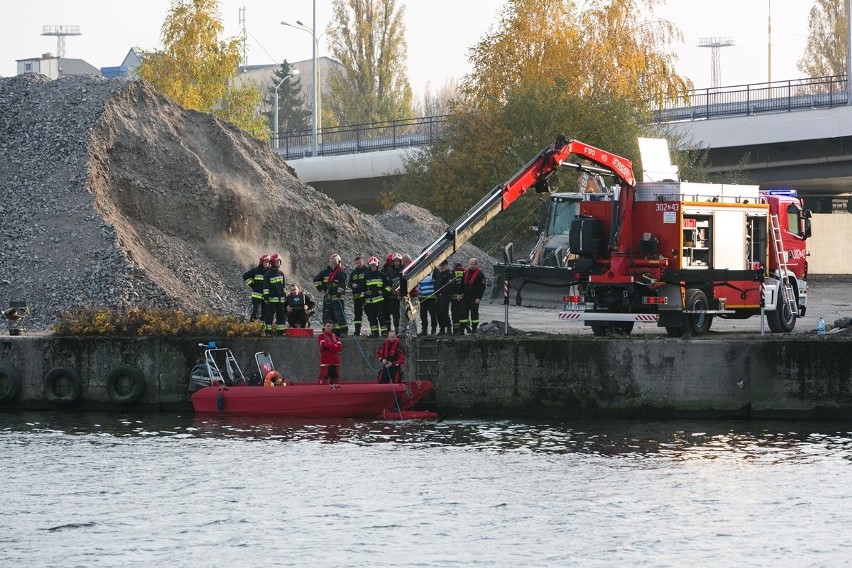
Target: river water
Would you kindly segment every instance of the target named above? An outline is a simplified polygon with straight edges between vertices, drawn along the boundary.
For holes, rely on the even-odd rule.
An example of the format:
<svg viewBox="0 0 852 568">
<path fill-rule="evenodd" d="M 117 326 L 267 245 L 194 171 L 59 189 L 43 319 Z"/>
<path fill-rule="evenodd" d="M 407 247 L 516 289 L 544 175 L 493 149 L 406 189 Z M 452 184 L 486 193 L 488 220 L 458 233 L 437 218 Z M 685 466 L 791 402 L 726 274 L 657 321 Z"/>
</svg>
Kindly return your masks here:
<svg viewBox="0 0 852 568">
<path fill-rule="evenodd" d="M 644 422 L 632 421 L 556 422 L 461 420 L 434 422 L 323 422 L 202 418 L 186 415 L 0 413 L 0 469 L 4 486 L 0 520 L 0 565 L 5 566 L 473 566 L 788 566 L 847 566 L 852 564 L 852 467 L 852 426 L 845 424 L 810 422 Z"/>
</svg>

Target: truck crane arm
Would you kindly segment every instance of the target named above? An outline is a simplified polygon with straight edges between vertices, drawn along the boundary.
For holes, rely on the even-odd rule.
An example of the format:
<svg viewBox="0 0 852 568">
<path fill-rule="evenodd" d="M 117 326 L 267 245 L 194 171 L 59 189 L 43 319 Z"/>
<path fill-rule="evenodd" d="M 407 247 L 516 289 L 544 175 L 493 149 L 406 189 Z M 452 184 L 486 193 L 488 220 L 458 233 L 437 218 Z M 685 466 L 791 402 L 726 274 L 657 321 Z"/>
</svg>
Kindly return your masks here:
<svg viewBox="0 0 852 568">
<path fill-rule="evenodd" d="M 570 140 L 560 134 L 554 143 L 545 148 L 522 168 L 508 181 L 494 187 L 484 197 L 449 226 L 444 233 L 422 251 L 402 272 L 399 291 L 403 294 L 415 286 L 435 269 L 443 261 L 455 253 L 489 221 L 507 208 L 530 188 L 539 193 L 550 192 L 548 180 L 560 167 L 569 167 L 599 175 L 613 175 L 621 180 L 622 185 L 635 186 L 635 179 L 631 162 L 626 159 L 576 140 Z M 573 155 L 592 162 L 600 167 L 570 163 L 566 160 Z"/>
</svg>

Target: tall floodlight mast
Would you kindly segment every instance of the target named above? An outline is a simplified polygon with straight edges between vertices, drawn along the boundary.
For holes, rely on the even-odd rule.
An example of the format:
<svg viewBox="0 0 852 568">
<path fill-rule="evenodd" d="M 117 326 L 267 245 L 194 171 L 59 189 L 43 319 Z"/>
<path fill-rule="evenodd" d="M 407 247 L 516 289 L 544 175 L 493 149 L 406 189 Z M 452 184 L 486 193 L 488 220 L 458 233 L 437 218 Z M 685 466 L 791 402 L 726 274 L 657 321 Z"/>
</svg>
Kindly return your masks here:
<svg viewBox="0 0 852 568">
<path fill-rule="evenodd" d="M 699 47 L 711 48 L 711 87 L 719 87 L 721 83 L 720 48 L 727 47 L 734 45 L 734 41 L 730 38 L 724 37 L 706 37 L 699 40 Z"/>
<path fill-rule="evenodd" d="M 57 57 L 61 58 L 65 58 L 65 37 L 70 36 L 77 36 L 81 35 L 80 29 L 80 25 L 43 25 L 41 36 L 57 36 Z"/>
</svg>

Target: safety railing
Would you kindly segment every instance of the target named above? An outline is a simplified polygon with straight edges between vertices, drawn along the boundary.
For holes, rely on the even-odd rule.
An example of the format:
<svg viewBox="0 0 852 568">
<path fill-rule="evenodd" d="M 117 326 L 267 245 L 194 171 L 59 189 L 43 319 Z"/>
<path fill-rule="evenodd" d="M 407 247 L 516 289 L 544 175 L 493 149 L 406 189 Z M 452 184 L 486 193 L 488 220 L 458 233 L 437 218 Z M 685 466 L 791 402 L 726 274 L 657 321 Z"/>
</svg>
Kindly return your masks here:
<svg viewBox="0 0 852 568">
<path fill-rule="evenodd" d="M 693 90 L 688 97 L 669 100 L 659 109 L 652 113 L 651 122 L 662 123 L 723 117 L 756 115 L 755 114 L 841 106 L 849 104 L 846 75 L 822 77 Z M 318 154 L 327 156 L 430 145 L 445 131 L 447 115 L 440 115 L 373 123 L 323 128 L 318 130 Z M 280 133 L 277 143 L 273 139 L 273 146 L 286 160 L 312 156 L 312 133 L 310 129 Z"/>
<path fill-rule="evenodd" d="M 846 105 L 848 101 L 846 75 L 834 76 L 702 89 L 691 92 L 687 100 L 683 98 L 669 100 L 659 109 L 653 113 L 652 121 L 658 123 L 736 116 L 745 116 L 771 112 L 779 112 L 817 108 L 827 108 Z"/>
<path fill-rule="evenodd" d="M 375 123 L 332 127 L 319 129 L 317 133 L 318 155 L 325 156 L 431 145 L 442 132 L 447 116 L 441 115 Z M 279 134 L 277 150 L 285 159 L 292 159 L 312 156 L 312 130 L 300 130 Z"/>
</svg>

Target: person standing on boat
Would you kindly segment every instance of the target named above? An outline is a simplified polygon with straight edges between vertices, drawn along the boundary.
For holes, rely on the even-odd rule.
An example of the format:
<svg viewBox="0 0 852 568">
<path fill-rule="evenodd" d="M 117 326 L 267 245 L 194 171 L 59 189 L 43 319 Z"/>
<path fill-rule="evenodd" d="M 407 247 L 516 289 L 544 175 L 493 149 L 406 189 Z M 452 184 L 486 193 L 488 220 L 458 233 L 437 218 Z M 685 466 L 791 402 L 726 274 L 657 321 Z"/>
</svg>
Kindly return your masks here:
<svg viewBox="0 0 852 568">
<path fill-rule="evenodd" d="M 384 334 L 388 327 L 385 311 L 386 300 L 390 292 L 390 283 L 383 272 L 378 269 L 379 261 L 377 257 L 373 256 L 368 259 L 369 271 L 365 277 L 365 309 L 370 327 L 370 337 L 378 337 Z"/>
<path fill-rule="evenodd" d="M 320 353 L 320 371 L 317 380 L 318 384 L 339 384 L 339 376 L 340 358 L 339 354 L 343 348 L 342 342 L 333 331 L 334 323 L 332 320 L 325 320 L 323 326 L 323 332 L 318 336 L 317 341 Z"/>
<path fill-rule="evenodd" d="M 290 328 L 305 328 L 311 311 L 314 307 L 314 303 L 308 294 L 304 293 L 297 284 L 291 284 L 289 292 L 285 300 L 288 324 Z"/>
<path fill-rule="evenodd" d="M 344 338 L 348 333 L 348 326 L 344 311 L 344 302 L 347 280 L 347 275 L 343 268 L 341 257 L 337 254 L 332 254 L 327 267 L 316 276 L 313 281 L 317 290 L 324 293 L 323 308 L 323 321 L 332 321 L 336 334 Z"/>
<path fill-rule="evenodd" d="M 355 336 L 360 336 L 361 332 L 366 293 L 365 284 L 365 277 L 369 270 L 364 264 L 362 257 L 359 255 L 355 257 L 355 267 L 350 274 L 349 279 L 349 287 L 352 291 L 354 308 L 354 332 Z"/>
<path fill-rule="evenodd" d="M 393 330 L 389 330 L 387 337 L 378 350 L 378 358 L 382 366 L 379 371 L 378 376 L 378 383 L 400 383 L 402 380 L 402 367 L 405 362 L 405 354 L 399 339 Z"/>
<path fill-rule="evenodd" d="M 471 334 L 476 333 L 479 323 L 479 306 L 486 288 L 486 283 L 484 275 L 480 269 L 476 258 L 471 258 L 468 263 L 468 267 L 463 276 L 463 298 L 462 317 L 460 320 L 462 335 L 466 329 Z"/>
<path fill-rule="evenodd" d="M 244 273 L 242 277 L 246 285 L 251 291 L 251 309 L 249 321 L 254 321 L 259 319 L 265 323 L 265 307 L 263 301 L 264 277 L 269 265 L 269 254 L 263 254 L 259 260 L 259 264 Z"/>
<path fill-rule="evenodd" d="M 284 309 L 286 293 L 284 273 L 280 269 L 282 258 L 276 253 L 271 255 L 269 259 L 270 266 L 264 276 L 263 299 L 265 306 L 265 330 L 267 335 L 272 335 L 273 330 L 277 336 L 283 335 L 286 328 L 285 313 Z M 273 319 L 276 324 L 273 326 Z"/>
</svg>

